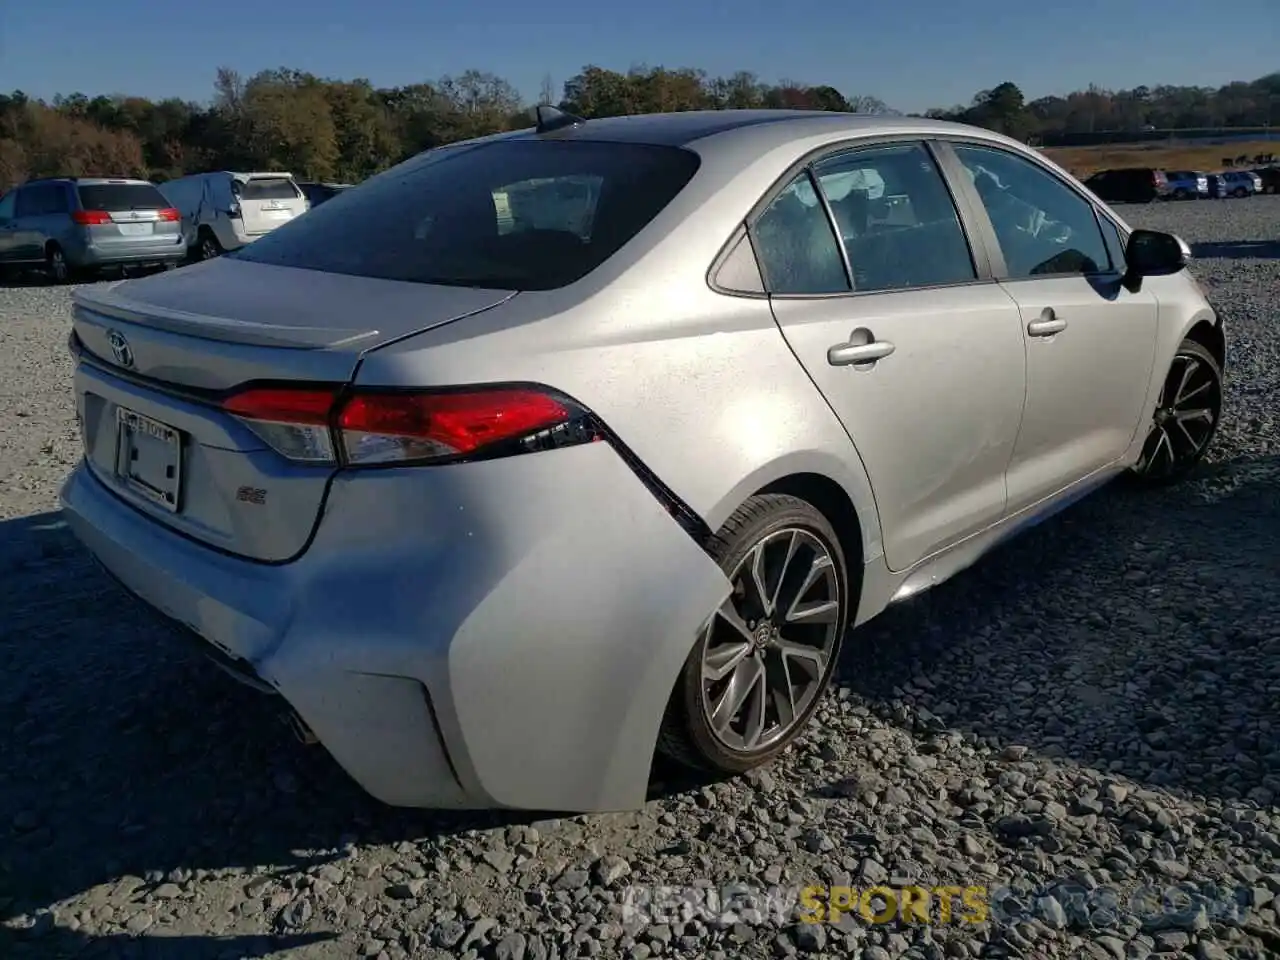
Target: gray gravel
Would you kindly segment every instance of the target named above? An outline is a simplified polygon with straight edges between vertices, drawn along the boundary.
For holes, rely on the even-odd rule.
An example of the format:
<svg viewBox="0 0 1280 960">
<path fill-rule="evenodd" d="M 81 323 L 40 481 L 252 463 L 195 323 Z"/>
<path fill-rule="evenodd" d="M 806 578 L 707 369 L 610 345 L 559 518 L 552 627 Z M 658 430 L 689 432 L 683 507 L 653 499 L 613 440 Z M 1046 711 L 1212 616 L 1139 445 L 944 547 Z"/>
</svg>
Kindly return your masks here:
<svg viewBox="0 0 1280 960">
<path fill-rule="evenodd" d="M 0 859 L 0 956 L 375 957 L 858 957 L 1248 958 L 1280 955 L 1280 519 L 1279 249 L 1280 198 L 1123 208 L 1132 223 L 1174 230 L 1214 257 L 1199 262 L 1197 276 L 1231 317 L 1228 419 L 1211 462 L 1194 481 L 1155 495 L 1110 488 L 1025 536 L 912 606 L 893 610 L 854 638 L 848 669 L 804 744 L 767 771 L 726 784 L 693 784 L 665 771 L 642 812 L 545 820 L 388 810 L 365 798 L 320 751 L 298 745 L 257 696 L 224 678 L 122 599 L 90 565 L 53 514 L 57 484 L 77 455 L 66 357 L 67 291 L 33 286 L 0 290 L 0 387 L 5 393 L 0 429 Z M 730 883 L 783 891 L 812 883 L 988 886 L 999 891 L 984 925 L 796 924 L 786 901 L 716 900 Z M 701 908 L 676 912 L 656 885 L 690 888 Z"/>
</svg>

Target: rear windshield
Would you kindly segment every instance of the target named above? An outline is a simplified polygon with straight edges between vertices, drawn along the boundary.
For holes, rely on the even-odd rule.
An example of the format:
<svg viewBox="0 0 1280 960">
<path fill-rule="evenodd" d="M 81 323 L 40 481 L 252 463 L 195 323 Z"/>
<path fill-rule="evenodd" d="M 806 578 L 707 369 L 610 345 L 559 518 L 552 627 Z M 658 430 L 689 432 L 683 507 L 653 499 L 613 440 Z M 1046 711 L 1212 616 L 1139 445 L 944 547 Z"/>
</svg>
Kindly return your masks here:
<svg viewBox="0 0 1280 960">
<path fill-rule="evenodd" d="M 98 185 L 79 185 L 78 190 L 81 204 L 84 209 L 102 211 L 151 210 L 168 208 L 170 204 L 156 187 L 150 184 L 100 184 Z"/>
<path fill-rule="evenodd" d="M 292 180 L 285 178 L 254 178 L 243 182 L 235 181 L 238 185 L 236 192 L 242 200 L 294 200 L 299 199 L 299 193 Z"/>
<path fill-rule="evenodd" d="M 681 148 L 638 144 L 515 139 L 433 150 L 332 199 L 233 254 L 254 262 L 390 280 L 520 290 L 551 290 L 582 278 L 609 258 L 658 214 L 690 180 L 700 163 L 696 155 Z"/>
</svg>

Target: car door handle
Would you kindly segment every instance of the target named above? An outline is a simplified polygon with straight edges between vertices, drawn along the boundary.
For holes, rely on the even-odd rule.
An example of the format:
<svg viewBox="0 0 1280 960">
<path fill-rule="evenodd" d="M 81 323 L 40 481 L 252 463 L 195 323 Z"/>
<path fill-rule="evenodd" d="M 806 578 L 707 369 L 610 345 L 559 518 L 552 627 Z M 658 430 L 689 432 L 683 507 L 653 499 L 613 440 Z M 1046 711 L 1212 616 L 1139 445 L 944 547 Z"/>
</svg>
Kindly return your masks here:
<svg viewBox="0 0 1280 960">
<path fill-rule="evenodd" d="M 1067 321 L 1055 315 L 1052 310 L 1046 309 L 1042 314 L 1040 319 L 1029 323 L 1027 327 L 1028 334 L 1033 337 L 1049 337 L 1061 332 L 1067 328 Z"/>
<path fill-rule="evenodd" d="M 828 349 L 827 356 L 829 364 L 836 366 L 873 363 L 890 355 L 895 351 L 896 347 L 892 342 L 871 339 L 869 331 L 855 331 L 855 336 L 845 343 L 834 345 Z M 863 342 L 856 342 L 858 333 L 867 333 L 867 339 Z"/>
</svg>

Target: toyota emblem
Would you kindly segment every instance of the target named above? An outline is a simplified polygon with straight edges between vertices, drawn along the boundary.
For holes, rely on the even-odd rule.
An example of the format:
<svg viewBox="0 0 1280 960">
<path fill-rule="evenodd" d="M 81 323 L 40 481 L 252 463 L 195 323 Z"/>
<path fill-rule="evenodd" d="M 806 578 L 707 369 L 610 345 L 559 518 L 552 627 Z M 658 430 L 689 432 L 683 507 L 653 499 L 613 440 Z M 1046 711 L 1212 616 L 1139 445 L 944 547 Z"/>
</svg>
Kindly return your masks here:
<svg viewBox="0 0 1280 960">
<path fill-rule="evenodd" d="M 130 346 L 123 334 L 116 330 L 110 330 L 108 334 L 108 340 L 114 359 L 122 367 L 132 367 L 134 363 L 134 357 Z"/>
</svg>

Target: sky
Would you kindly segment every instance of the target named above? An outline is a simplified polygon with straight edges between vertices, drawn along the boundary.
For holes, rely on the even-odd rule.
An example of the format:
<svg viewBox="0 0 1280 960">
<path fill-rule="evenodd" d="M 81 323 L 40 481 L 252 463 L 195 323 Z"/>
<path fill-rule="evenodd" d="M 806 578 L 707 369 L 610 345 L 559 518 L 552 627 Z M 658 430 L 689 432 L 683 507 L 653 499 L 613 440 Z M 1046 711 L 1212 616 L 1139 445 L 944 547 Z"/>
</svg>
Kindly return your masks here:
<svg viewBox="0 0 1280 960">
<path fill-rule="evenodd" d="M 563 82 L 589 63 L 623 72 L 633 65 L 704 68 L 711 75 L 749 69 L 765 80 L 832 85 L 847 95 L 872 95 L 905 112 L 969 102 L 976 91 L 1010 79 L 1030 98 L 1097 85 L 1114 89 L 1163 83 L 1215 86 L 1280 70 L 1280 0 L 1234 0 L 1215 18 L 1204 0 L 881 0 L 819 4 L 802 0 L 647 0 L 636 3 L 572 0 L 458 2 L 446 0 L 267 0 L 253 4 L 204 4 L 158 0 L 65 0 L 38 4 L 0 0 L 0 91 L 19 89 L 40 99 L 71 92 L 210 100 L 216 68 L 227 65 L 245 76 L 282 65 L 341 80 L 362 77 L 381 87 L 421 82 L 473 68 L 504 76 L 532 102 L 549 74 L 558 98 Z"/>
</svg>

